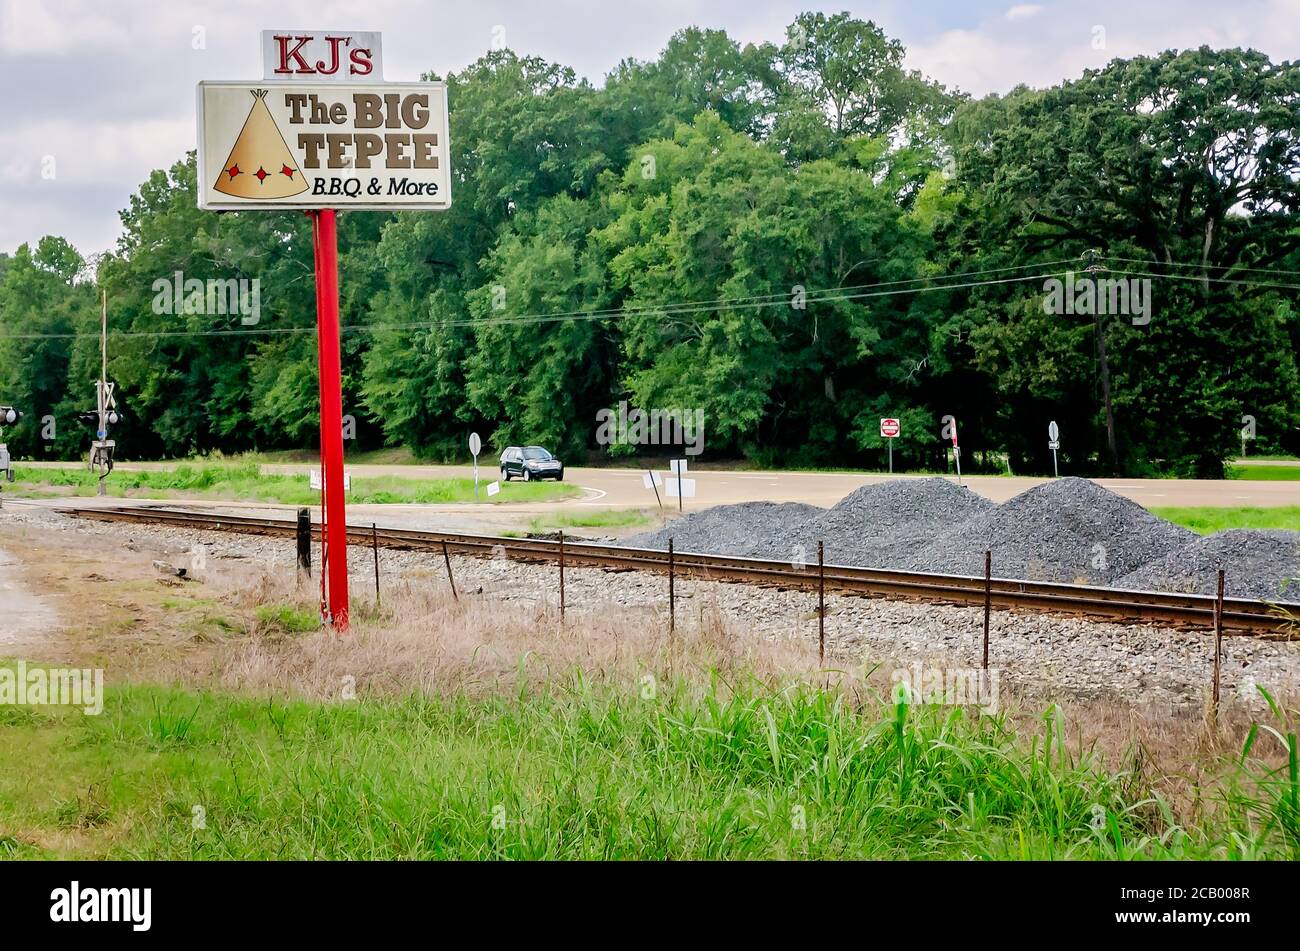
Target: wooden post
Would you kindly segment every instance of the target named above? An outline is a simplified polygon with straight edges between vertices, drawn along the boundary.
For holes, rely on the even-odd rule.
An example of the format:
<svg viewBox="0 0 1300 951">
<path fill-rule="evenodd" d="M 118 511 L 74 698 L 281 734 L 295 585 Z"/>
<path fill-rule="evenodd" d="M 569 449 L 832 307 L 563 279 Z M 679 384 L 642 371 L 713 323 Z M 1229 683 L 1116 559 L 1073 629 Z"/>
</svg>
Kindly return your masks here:
<svg viewBox="0 0 1300 951">
<path fill-rule="evenodd" d="M 565 560 L 564 537 L 563 531 L 559 530 L 559 559 L 560 581 L 560 607 L 561 621 L 563 622 L 565 615 Z"/>
<path fill-rule="evenodd" d="M 1212 712 L 1213 721 L 1217 724 L 1217 716 L 1220 699 L 1221 651 L 1223 627 L 1224 570 L 1220 569 L 1217 573 L 1216 597 L 1214 612 L 1215 634 L 1215 645 L 1213 669 Z"/>
<path fill-rule="evenodd" d="M 985 567 L 984 612 L 983 635 L 983 669 L 988 671 L 991 600 L 991 550 L 986 550 Z"/>
<path fill-rule="evenodd" d="M 458 600 L 458 594 L 454 583 L 454 579 L 450 562 L 447 543 L 443 539 L 442 546 L 447 573 L 449 582 L 454 599 Z"/>
<path fill-rule="evenodd" d="M 819 630 L 819 663 L 824 664 L 825 634 L 824 629 L 825 605 L 824 596 L 825 592 L 824 577 L 824 542 L 819 540 L 818 547 L 819 579 L 819 606 L 818 610 Z"/>
<path fill-rule="evenodd" d="M 675 632 L 675 592 L 674 588 L 675 574 L 674 540 L 670 538 L 668 542 L 668 587 L 670 607 L 670 634 Z"/>
<path fill-rule="evenodd" d="M 297 548 L 297 562 L 299 570 L 305 572 L 309 578 L 311 574 L 311 551 L 312 545 L 310 511 L 306 507 L 298 509 L 297 516 L 296 536 Z"/>
<path fill-rule="evenodd" d="M 372 541 L 374 560 L 374 572 L 376 601 L 377 607 L 381 601 L 380 590 L 379 554 L 376 523 L 372 522 Z"/>
</svg>

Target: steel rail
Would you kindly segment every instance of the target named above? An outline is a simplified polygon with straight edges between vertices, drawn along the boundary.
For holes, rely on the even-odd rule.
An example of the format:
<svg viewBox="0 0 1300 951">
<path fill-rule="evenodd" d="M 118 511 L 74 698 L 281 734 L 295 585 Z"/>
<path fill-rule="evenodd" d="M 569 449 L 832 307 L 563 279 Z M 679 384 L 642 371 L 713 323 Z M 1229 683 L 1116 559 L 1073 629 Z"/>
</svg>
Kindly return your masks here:
<svg viewBox="0 0 1300 951">
<path fill-rule="evenodd" d="M 1203 595 L 1131 590 L 994 577 L 988 597 L 993 607 L 1079 616 L 1124 623 L 1150 623 L 1174 627 L 1213 629 L 1214 597 Z M 838 594 L 971 605 L 985 603 L 984 577 L 826 565 L 826 589 Z M 480 557 L 504 557 L 525 562 L 559 562 L 559 543 L 549 540 L 403 529 L 348 526 L 348 543 L 358 545 L 378 544 L 394 550 L 441 550 L 444 543 L 452 553 Z M 681 577 L 800 590 L 817 590 L 818 579 L 815 567 L 775 561 L 676 551 L 673 570 Z M 269 536 L 294 536 L 295 521 L 147 507 L 91 508 L 57 508 L 74 517 L 110 521 L 146 522 L 190 529 L 223 531 Z M 1250 599 L 1224 598 L 1224 631 L 1269 638 L 1287 639 L 1300 637 L 1300 603 L 1273 603 Z M 565 539 L 564 554 L 567 565 L 596 567 L 609 571 L 668 572 L 667 551 L 575 542 Z"/>
</svg>

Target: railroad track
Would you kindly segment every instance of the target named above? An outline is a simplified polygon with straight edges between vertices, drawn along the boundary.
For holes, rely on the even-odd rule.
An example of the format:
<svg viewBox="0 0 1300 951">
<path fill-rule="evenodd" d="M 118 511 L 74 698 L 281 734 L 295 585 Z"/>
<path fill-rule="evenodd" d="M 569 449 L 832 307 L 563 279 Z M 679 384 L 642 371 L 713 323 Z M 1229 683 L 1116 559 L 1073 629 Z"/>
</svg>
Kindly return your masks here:
<svg viewBox="0 0 1300 951">
<path fill-rule="evenodd" d="M 1214 629 L 1215 598 L 1200 595 L 1137 591 L 994 577 L 988 595 L 992 607 L 1053 613 L 1127 623 L 1153 623 L 1182 628 Z M 986 601 L 984 578 L 826 565 L 823 580 L 829 593 L 971 605 Z M 362 545 L 378 544 L 388 549 L 441 551 L 479 557 L 504 557 L 525 562 L 559 563 L 561 554 L 559 541 L 382 528 L 348 527 L 349 544 Z M 791 563 L 686 552 L 674 552 L 672 569 L 678 577 L 816 591 L 820 582 L 817 565 L 800 568 Z M 58 508 L 64 514 L 92 520 L 152 523 L 183 528 L 278 537 L 296 535 L 296 522 L 280 519 L 235 516 L 149 507 L 91 508 Z M 1276 604 L 1249 599 L 1225 598 L 1223 604 L 1224 633 L 1279 639 L 1300 638 L 1300 603 Z M 663 551 L 564 541 L 563 554 L 565 565 L 597 567 L 609 571 L 669 572 L 669 555 Z"/>
</svg>

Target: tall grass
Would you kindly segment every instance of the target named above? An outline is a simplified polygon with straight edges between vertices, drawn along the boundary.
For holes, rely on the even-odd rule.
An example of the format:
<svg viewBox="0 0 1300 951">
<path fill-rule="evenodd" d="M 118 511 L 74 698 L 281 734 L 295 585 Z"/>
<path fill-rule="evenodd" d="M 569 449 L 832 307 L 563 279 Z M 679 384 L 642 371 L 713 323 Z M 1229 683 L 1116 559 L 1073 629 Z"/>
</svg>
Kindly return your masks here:
<svg viewBox="0 0 1300 951">
<path fill-rule="evenodd" d="M 648 689 L 618 690 L 576 674 L 550 682 L 541 692 L 481 697 L 417 695 L 313 703 L 139 686 L 112 690 L 100 718 L 45 712 L 0 733 L 6 761 L 17 765 L 0 778 L 0 823 L 25 855 L 66 854 L 68 848 L 40 848 L 40 830 L 59 827 L 61 805 L 95 792 L 103 816 L 72 852 L 136 858 L 500 858 L 523 859 L 998 858 L 1029 859 L 1170 858 L 1300 858 L 1294 733 L 1289 735 L 1290 765 L 1264 776 L 1246 748 L 1226 793 L 1195 827 L 1184 827 L 1139 771 L 1105 771 L 1088 751 L 1068 747 L 1056 712 L 1048 711 L 1035 738 L 1020 737 L 1007 719 L 954 708 L 850 701 L 846 696 L 805 686 L 774 690 L 756 682 L 706 687 L 681 678 Z"/>
</svg>

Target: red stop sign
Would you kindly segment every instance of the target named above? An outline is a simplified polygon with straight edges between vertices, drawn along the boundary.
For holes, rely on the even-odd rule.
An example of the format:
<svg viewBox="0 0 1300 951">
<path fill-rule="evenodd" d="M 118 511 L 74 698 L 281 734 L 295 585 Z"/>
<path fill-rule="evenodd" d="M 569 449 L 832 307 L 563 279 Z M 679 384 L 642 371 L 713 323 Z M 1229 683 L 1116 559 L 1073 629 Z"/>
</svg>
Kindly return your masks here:
<svg viewBox="0 0 1300 951">
<path fill-rule="evenodd" d="M 895 418 L 882 418 L 880 421 L 880 433 L 883 438 L 895 438 L 900 434 L 901 428 L 900 421 Z"/>
</svg>

